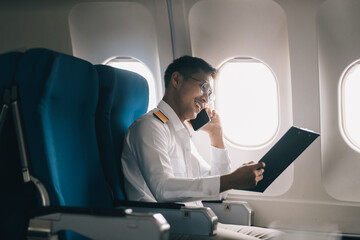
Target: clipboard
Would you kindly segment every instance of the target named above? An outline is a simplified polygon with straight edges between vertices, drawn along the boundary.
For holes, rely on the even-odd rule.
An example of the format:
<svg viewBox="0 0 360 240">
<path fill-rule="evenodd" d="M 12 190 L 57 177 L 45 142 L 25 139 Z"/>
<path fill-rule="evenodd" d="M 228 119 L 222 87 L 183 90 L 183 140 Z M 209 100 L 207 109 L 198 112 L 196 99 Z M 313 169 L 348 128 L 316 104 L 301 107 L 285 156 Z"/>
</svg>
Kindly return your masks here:
<svg viewBox="0 0 360 240">
<path fill-rule="evenodd" d="M 257 186 L 250 189 L 245 189 L 248 191 L 260 192 L 264 192 L 272 183 L 291 163 L 297 159 L 301 154 L 320 134 L 307 129 L 299 128 L 294 126 L 289 129 L 277 143 L 261 158 L 259 162 L 264 162 L 266 165 L 262 180 L 258 182 Z"/>
</svg>

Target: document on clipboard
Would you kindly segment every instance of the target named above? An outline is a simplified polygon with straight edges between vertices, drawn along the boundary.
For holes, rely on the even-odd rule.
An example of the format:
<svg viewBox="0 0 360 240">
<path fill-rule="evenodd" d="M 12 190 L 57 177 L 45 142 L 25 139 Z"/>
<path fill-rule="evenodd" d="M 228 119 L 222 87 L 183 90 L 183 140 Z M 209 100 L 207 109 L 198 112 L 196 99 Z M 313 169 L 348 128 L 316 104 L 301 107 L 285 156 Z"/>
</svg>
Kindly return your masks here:
<svg viewBox="0 0 360 240">
<path fill-rule="evenodd" d="M 258 183 L 256 187 L 247 190 L 247 191 L 264 192 L 271 184 L 291 163 L 297 159 L 301 154 L 320 134 L 306 129 L 295 127 L 294 126 L 289 129 L 277 143 L 261 158 L 259 162 L 264 162 L 266 165 L 264 170 L 263 179 Z"/>
</svg>

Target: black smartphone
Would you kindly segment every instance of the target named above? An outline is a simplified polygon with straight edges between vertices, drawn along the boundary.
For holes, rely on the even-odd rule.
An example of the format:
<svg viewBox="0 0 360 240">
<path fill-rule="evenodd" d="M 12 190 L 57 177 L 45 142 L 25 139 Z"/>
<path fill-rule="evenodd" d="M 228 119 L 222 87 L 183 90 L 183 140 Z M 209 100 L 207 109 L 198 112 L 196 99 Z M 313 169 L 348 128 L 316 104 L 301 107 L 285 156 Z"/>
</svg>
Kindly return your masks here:
<svg viewBox="0 0 360 240">
<path fill-rule="evenodd" d="M 204 126 L 211 121 L 211 120 L 205 108 L 201 110 L 195 119 L 191 119 L 190 122 L 194 130 L 196 131 L 200 129 Z"/>
</svg>

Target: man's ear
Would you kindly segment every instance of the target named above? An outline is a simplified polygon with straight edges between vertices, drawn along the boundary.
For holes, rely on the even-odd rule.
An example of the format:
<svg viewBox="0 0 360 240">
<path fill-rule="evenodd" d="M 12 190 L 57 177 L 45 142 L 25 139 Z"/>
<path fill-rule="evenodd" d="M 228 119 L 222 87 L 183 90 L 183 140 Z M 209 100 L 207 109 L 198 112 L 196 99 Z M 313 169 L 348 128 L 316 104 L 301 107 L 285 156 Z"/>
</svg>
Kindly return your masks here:
<svg viewBox="0 0 360 240">
<path fill-rule="evenodd" d="M 174 88 L 178 88 L 182 83 L 182 77 L 180 73 L 178 72 L 173 72 L 173 74 L 171 76 L 171 84 Z"/>
</svg>

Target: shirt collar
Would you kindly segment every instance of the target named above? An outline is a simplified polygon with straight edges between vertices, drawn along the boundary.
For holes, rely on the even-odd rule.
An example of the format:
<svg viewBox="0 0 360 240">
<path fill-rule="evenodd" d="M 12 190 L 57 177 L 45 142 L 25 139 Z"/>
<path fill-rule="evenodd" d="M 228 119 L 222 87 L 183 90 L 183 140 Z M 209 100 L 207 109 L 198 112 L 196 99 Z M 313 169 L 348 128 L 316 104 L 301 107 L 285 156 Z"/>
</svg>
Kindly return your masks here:
<svg viewBox="0 0 360 240">
<path fill-rule="evenodd" d="M 175 112 L 171 107 L 169 104 L 168 104 L 163 100 L 161 100 L 158 105 L 157 108 L 160 109 L 163 114 L 169 119 L 169 123 L 172 124 L 176 132 L 182 129 L 186 129 L 189 133 L 191 135 L 189 130 L 181 121 Z"/>
</svg>

